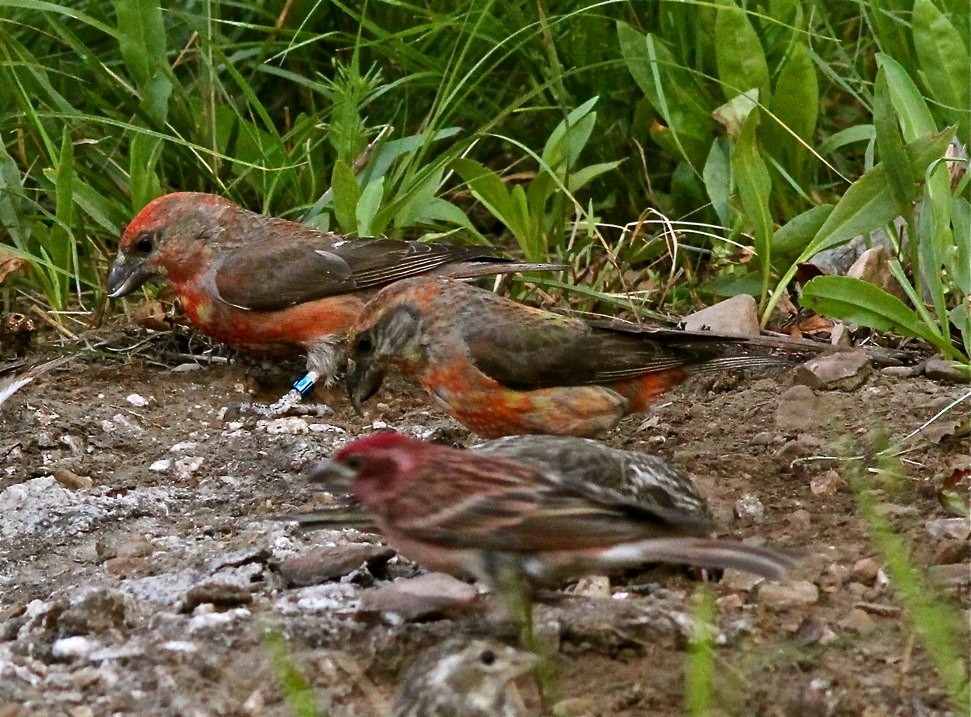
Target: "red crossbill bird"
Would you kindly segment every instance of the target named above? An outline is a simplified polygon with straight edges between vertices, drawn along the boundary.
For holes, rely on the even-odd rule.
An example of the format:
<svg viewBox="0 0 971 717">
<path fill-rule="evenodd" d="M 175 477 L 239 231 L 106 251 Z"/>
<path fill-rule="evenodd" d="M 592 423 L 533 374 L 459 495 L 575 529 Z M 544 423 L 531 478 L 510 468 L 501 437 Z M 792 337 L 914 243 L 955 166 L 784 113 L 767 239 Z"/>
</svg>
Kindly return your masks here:
<svg viewBox="0 0 971 717">
<path fill-rule="evenodd" d="M 376 433 L 346 445 L 314 472 L 316 480 L 347 479 L 350 492 L 369 512 L 381 532 L 400 553 L 429 569 L 480 579 L 497 591 L 513 574 L 519 582 L 534 585 L 657 562 L 743 570 L 777 580 L 794 564 L 793 558 L 777 550 L 710 537 L 714 526 L 705 514 L 683 508 L 677 500 L 631 500 L 610 487 L 599 484 L 581 468 L 583 447 L 573 448 L 569 460 L 558 459 L 553 452 L 545 464 L 535 449 L 529 463 L 525 460 L 431 444 L 392 432 Z"/>
<path fill-rule="evenodd" d="M 140 211 L 124 231 L 106 283 L 111 299 L 128 295 L 152 278 L 168 283 L 178 297 L 190 323 L 210 337 L 253 354 L 269 357 L 306 354 L 309 382 L 294 386 L 305 393 L 320 376 L 329 384 L 339 373 L 343 364 L 342 337 L 375 290 L 402 278 L 429 273 L 462 278 L 559 267 L 515 262 L 499 257 L 488 248 L 425 243 L 381 238 L 349 239 L 294 222 L 251 212 L 219 196 L 201 193 L 173 193 L 157 198 Z"/>
<path fill-rule="evenodd" d="M 360 412 L 361 403 L 377 392 L 388 369 L 395 369 L 418 382 L 449 415 L 484 438 L 536 433 L 590 437 L 615 426 L 624 415 L 645 411 L 657 396 L 695 373 L 790 363 L 794 357 L 828 348 L 820 343 L 765 337 L 724 336 L 710 332 L 643 328 L 623 322 L 589 322 L 522 305 L 488 291 L 446 279 L 408 279 L 381 290 L 358 316 L 348 338 L 349 368 L 346 381 L 352 405 Z"/>
<path fill-rule="evenodd" d="M 423 653 L 407 671 L 395 701 L 393 712 L 394 717 L 520 717 L 528 714 L 515 688 L 514 681 L 534 668 L 539 661 L 535 655 L 515 649 L 493 640 L 476 639 L 466 642 L 450 640 Z"/>
</svg>

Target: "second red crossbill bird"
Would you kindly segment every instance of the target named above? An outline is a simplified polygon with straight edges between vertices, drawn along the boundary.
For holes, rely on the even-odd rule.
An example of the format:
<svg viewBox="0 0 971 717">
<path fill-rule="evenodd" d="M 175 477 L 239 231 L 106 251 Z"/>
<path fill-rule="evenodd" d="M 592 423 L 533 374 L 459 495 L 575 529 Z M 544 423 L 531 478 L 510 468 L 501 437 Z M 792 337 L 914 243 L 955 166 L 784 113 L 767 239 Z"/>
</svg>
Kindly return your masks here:
<svg viewBox="0 0 971 717">
<path fill-rule="evenodd" d="M 209 337 L 262 357 L 306 354 L 308 373 L 312 381 L 295 387 L 307 391 L 319 377 L 330 384 L 342 369 L 341 341 L 374 290 L 403 278 L 429 273 L 462 278 L 559 267 L 515 262 L 496 256 L 491 249 L 475 246 L 458 246 L 379 238 L 348 239 L 295 222 L 251 212 L 217 195 L 199 193 L 169 193 L 145 206 L 125 229 L 106 283 L 111 299 L 130 294 L 151 278 L 166 282 L 177 295 L 190 323 Z"/>
<path fill-rule="evenodd" d="M 347 380 L 351 402 L 357 409 L 380 388 L 386 371 L 393 368 L 416 380 L 450 416 L 485 439 L 516 434 L 595 435 L 615 426 L 624 415 L 645 411 L 659 395 L 695 373 L 791 363 L 794 357 L 826 349 L 826 345 L 767 337 L 726 336 L 713 333 L 641 328 L 624 322 L 589 322 L 522 305 L 488 291 L 446 279 L 408 279 L 380 291 L 358 317 L 348 339 L 350 362 Z"/>
<path fill-rule="evenodd" d="M 709 537 L 714 527 L 707 516 L 666 499 L 633 501 L 612 488 L 599 485 L 580 466 L 582 448 L 573 452 L 576 458 L 563 462 L 553 451 L 545 465 L 534 448 L 530 462 L 422 442 L 399 433 L 376 433 L 346 445 L 315 471 L 316 480 L 344 479 L 355 498 L 368 510 L 382 533 L 400 553 L 427 568 L 456 575 L 476 577 L 499 591 L 512 574 L 517 581 L 535 585 L 656 562 L 745 570 L 771 579 L 780 579 L 795 562 L 792 557 L 774 549 Z"/>
</svg>

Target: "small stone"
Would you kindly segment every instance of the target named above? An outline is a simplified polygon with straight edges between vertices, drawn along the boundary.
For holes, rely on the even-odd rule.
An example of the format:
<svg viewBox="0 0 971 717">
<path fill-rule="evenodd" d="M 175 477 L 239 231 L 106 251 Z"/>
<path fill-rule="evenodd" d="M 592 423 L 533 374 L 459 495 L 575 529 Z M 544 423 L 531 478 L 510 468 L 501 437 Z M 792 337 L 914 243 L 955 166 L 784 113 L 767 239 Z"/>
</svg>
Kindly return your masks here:
<svg viewBox="0 0 971 717">
<path fill-rule="evenodd" d="M 756 495 L 750 493 L 743 496 L 735 502 L 733 510 L 734 517 L 739 521 L 747 523 L 757 523 L 762 521 L 764 517 L 764 506 L 760 500 Z"/>
<path fill-rule="evenodd" d="M 182 480 L 187 480 L 201 467 L 204 462 L 204 458 L 200 456 L 186 456 L 175 461 L 174 465 L 177 477 Z"/>
<path fill-rule="evenodd" d="M 961 563 L 959 564 L 935 565 L 928 568 L 928 574 L 931 580 L 945 587 L 954 588 L 965 588 L 971 585 L 971 572 L 967 564 Z"/>
<path fill-rule="evenodd" d="M 804 385 L 794 385 L 786 390 L 779 398 L 775 416 L 776 425 L 781 429 L 790 433 L 808 430 L 817 427 L 820 423 L 820 401 L 812 389 Z"/>
<path fill-rule="evenodd" d="M 905 299 L 906 297 L 899 283 L 893 275 L 890 268 L 890 254 L 884 246 L 873 246 L 862 253 L 846 272 L 846 276 L 864 281 L 874 285 L 900 299 Z"/>
<path fill-rule="evenodd" d="M 68 469 L 62 468 L 54 471 L 52 475 L 57 482 L 69 489 L 74 490 L 91 488 L 93 485 L 93 481 L 90 477 L 79 475 Z"/>
<path fill-rule="evenodd" d="M 99 634 L 123 628 L 126 617 L 126 609 L 124 597 L 120 592 L 106 588 L 99 588 L 85 594 L 57 617 L 57 624 L 62 634 L 67 635 Z"/>
<path fill-rule="evenodd" d="M 952 539 L 943 541 L 935 552 L 932 562 L 936 565 L 941 565 L 959 563 L 968 563 L 971 558 L 971 542 L 965 539 Z"/>
<path fill-rule="evenodd" d="M 106 560 L 103 564 L 106 573 L 116 578 L 123 579 L 133 577 L 143 572 L 146 566 L 146 562 L 144 558 L 140 557 L 117 557 Z"/>
<path fill-rule="evenodd" d="M 786 519 L 789 524 L 800 529 L 806 529 L 811 525 L 812 519 L 810 513 L 804 509 L 798 509 L 787 515 Z"/>
<path fill-rule="evenodd" d="M 775 442 L 776 434 L 768 431 L 758 432 L 751 440 L 752 446 L 766 446 L 771 445 Z"/>
<path fill-rule="evenodd" d="M 760 332 L 756 301 L 752 296 L 745 294 L 740 294 L 689 315 L 682 320 L 682 324 L 685 330 L 692 331 L 712 331 L 717 333 L 747 336 L 758 336 Z"/>
<path fill-rule="evenodd" d="M 785 583 L 766 582 L 759 587 L 758 594 L 759 602 L 773 609 L 784 609 L 812 605 L 817 603 L 819 599 L 819 589 L 814 583 L 807 581 L 794 581 Z"/>
<path fill-rule="evenodd" d="M 142 396 L 138 394 L 133 393 L 126 397 L 126 401 L 133 406 L 138 407 L 143 407 L 148 406 L 149 400 Z"/>
<path fill-rule="evenodd" d="M 899 378 L 910 378 L 918 374 L 914 366 L 886 366 L 880 370 L 882 374 Z"/>
<path fill-rule="evenodd" d="M 300 417 L 290 416 L 271 420 L 266 422 L 266 432 L 269 434 L 286 434 L 301 435 L 308 434 L 310 430 L 307 421 Z"/>
<path fill-rule="evenodd" d="M 582 596 L 592 598 L 607 598 L 611 597 L 611 587 L 609 578 L 605 576 L 585 576 L 578 581 L 573 591 L 574 595 Z"/>
<path fill-rule="evenodd" d="M 847 488 L 847 483 L 839 474 L 836 470 L 831 469 L 810 479 L 810 489 L 812 494 L 817 496 L 834 494 Z"/>
<path fill-rule="evenodd" d="M 831 345 L 842 348 L 849 348 L 852 344 L 852 338 L 849 330 L 845 324 L 841 322 L 836 322 L 832 328 L 830 334 L 830 341 Z"/>
<path fill-rule="evenodd" d="M 969 376 L 966 370 L 964 371 L 959 370 L 957 362 L 947 361 L 942 359 L 932 358 L 927 361 L 924 365 L 924 372 L 927 377 L 933 380 L 949 383 L 964 384 L 969 383 Z"/>
<path fill-rule="evenodd" d="M 764 582 L 764 578 L 749 572 L 729 568 L 724 570 L 720 583 L 721 586 L 733 590 L 745 592 L 749 592 L 757 585 Z"/>
<path fill-rule="evenodd" d="M 173 445 L 169 450 L 170 452 L 177 453 L 187 453 L 195 450 L 200 445 L 196 442 L 189 441 L 185 441 Z"/>
<path fill-rule="evenodd" d="M 72 659 L 85 657 L 101 647 L 98 641 L 82 636 L 73 636 L 56 640 L 53 644 L 51 649 L 51 653 L 54 658 L 61 659 Z"/>
<path fill-rule="evenodd" d="M 395 550 L 385 546 L 365 544 L 349 544 L 333 547 L 320 547 L 300 556 L 286 559 L 280 562 L 278 571 L 290 587 L 302 587 L 318 584 L 342 577 L 365 565 L 371 569 L 386 562 L 395 555 Z"/>
<path fill-rule="evenodd" d="M 837 623 L 838 627 L 843 629 L 861 634 L 867 634 L 873 631 L 876 626 L 875 622 L 866 611 L 859 608 L 854 608 L 848 615 Z"/>
<path fill-rule="evenodd" d="M 943 538 L 966 539 L 971 533 L 971 521 L 967 518 L 946 518 L 944 519 L 937 519 L 928 521 L 925 526 L 928 534 L 933 538 Z"/>
<path fill-rule="evenodd" d="M 149 471 L 154 472 L 165 472 L 169 470 L 172 465 L 172 461 L 169 459 L 161 459 L 153 462 L 149 467 Z"/>
<path fill-rule="evenodd" d="M 871 557 L 867 557 L 856 561 L 853 566 L 852 578 L 867 585 L 872 585 L 875 581 L 880 571 L 880 565 L 877 560 Z"/>
<path fill-rule="evenodd" d="M 866 352 L 862 349 L 851 351 L 844 351 L 817 357 L 797 367 L 793 375 L 794 383 L 804 385 L 814 389 L 848 391 L 854 391 L 865 383 L 872 371 L 872 366 Z"/>
<path fill-rule="evenodd" d="M 474 586 L 442 573 L 430 573 L 414 578 L 397 580 L 387 585 L 366 590 L 361 595 L 358 608 L 359 615 L 393 613 L 401 620 L 412 621 L 438 615 L 448 614 L 467 608 L 478 598 L 478 591 Z"/>
<path fill-rule="evenodd" d="M 744 601 L 741 596 L 736 593 L 733 593 L 728 595 L 721 597 L 716 600 L 716 605 L 721 612 L 734 612 L 740 610 L 744 605 Z"/>
</svg>

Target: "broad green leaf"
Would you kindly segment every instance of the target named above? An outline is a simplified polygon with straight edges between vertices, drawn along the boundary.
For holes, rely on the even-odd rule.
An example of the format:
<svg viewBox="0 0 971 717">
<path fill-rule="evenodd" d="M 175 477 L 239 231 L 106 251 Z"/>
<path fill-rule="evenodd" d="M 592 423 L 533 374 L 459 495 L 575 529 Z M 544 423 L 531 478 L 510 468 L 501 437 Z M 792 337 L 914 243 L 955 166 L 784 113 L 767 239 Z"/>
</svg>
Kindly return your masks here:
<svg viewBox="0 0 971 717">
<path fill-rule="evenodd" d="M 906 306 L 901 300 L 876 286 L 862 280 L 841 276 L 819 276 L 807 283 L 800 297 L 800 304 L 823 315 L 866 326 L 879 331 L 892 331 L 904 335 L 922 338 L 950 356 L 953 352 L 943 338 L 918 319 L 914 311 Z"/>
<path fill-rule="evenodd" d="M 24 220 L 23 207 L 24 191 L 20 172 L 16 163 L 7 151 L 5 145 L 0 141 L 0 224 L 9 234 L 17 247 L 23 249 L 31 234 L 30 224 Z"/>
<path fill-rule="evenodd" d="M 385 176 L 395 161 L 433 142 L 453 137 L 460 133 L 461 129 L 457 127 L 450 127 L 430 133 L 425 132 L 382 143 L 377 149 L 365 168 L 360 173 L 361 180 L 366 183 L 375 177 Z"/>
<path fill-rule="evenodd" d="M 760 156 L 760 150 L 756 138 L 756 130 L 759 120 L 759 112 L 752 112 L 745 121 L 741 134 L 732 152 L 731 163 L 735 180 L 743 210 L 754 231 L 756 251 L 761 264 L 763 280 L 762 293 L 763 302 L 768 290 L 768 282 L 770 273 L 771 249 L 773 226 L 769 205 L 769 196 L 772 188 L 770 176 L 765 163 Z"/>
<path fill-rule="evenodd" d="M 652 34 L 645 35 L 623 22 L 617 22 L 617 29 L 621 51 L 629 71 L 651 105 L 667 125 L 657 133 L 668 138 L 667 143 L 662 145 L 685 158 L 694 167 L 700 167 L 707 153 L 716 124 L 709 115 L 715 104 L 698 85 L 689 70 L 681 65 L 664 45 Z M 656 136 L 655 128 L 651 128 L 652 137 Z"/>
<path fill-rule="evenodd" d="M 571 167 L 588 141 L 596 121 L 596 113 L 591 111 L 598 101 L 598 97 L 593 97 L 569 113 L 566 118 L 556 126 L 546 142 L 541 156 L 544 163 L 555 171 L 563 163 L 567 167 Z"/>
<path fill-rule="evenodd" d="M 790 261 L 805 249 L 833 211 L 835 205 L 829 204 L 823 204 L 812 208 L 794 217 L 784 225 L 774 232 L 772 243 L 773 260 L 782 258 Z"/>
<path fill-rule="evenodd" d="M 360 236 L 375 236 L 384 232 L 385 226 L 375 226 L 373 220 L 381 207 L 384 191 L 384 177 L 379 177 L 366 185 L 361 193 L 355 210 L 355 214 L 357 230 Z"/>
<path fill-rule="evenodd" d="M 764 103 L 768 104 L 769 92 L 769 72 L 760 38 L 753 27 L 746 11 L 738 7 L 731 0 L 728 0 L 718 8 L 716 23 L 716 38 L 715 53 L 719 79 L 725 99 L 730 99 L 751 89 L 758 89 Z"/>
<path fill-rule="evenodd" d="M 457 206 L 439 197 L 434 197 L 421 207 L 421 213 L 416 216 L 411 224 L 438 222 L 450 225 L 459 226 L 473 234 L 481 243 L 484 239 L 465 213 Z"/>
<path fill-rule="evenodd" d="M 866 125 L 856 125 L 840 131 L 828 137 L 822 142 L 818 146 L 817 150 L 820 155 L 826 155 L 832 153 L 845 146 L 858 142 L 871 142 L 875 136 L 875 129 L 873 125 L 864 124 Z"/>
<path fill-rule="evenodd" d="M 918 191 L 914 176 L 889 92 L 885 70 L 882 68 L 878 71 L 875 85 L 874 106 L 873 112 L 877 146 L 882 165 L 885 167 L 889 191 L 899 214 L 912 223 L 913 211 L 913 202 L 917 199 Z"/>
<path fill-rule="evenodd" d="M 966 198 L 959 196 L 953 196 L 951 202 L 951 217 L 955 242 L 953 248 L 945 255 L 945 265 L 950 276 L 965 297 L 971 297 L 971 205 Z"/>
<path fill-rule="evenodd" d="M 897 63 L 907 71 L 916 71 L 916 61 L 911 34 L 908 26 L 903 20 L 910 12 L 913 6 L 912 0 L 869 0 L 866 4 L 859 7 L 869 9 L 868 15 L 876 32 L 876 39 L 882 52 L 891 54 Z"/>
<path fill-rule="evenodd" d="M 615 169 L 625 161 L 623 159 L 610 162 L 597 163 L 579 169 L 570 173 L 567 177 L 567 187 L 570 192 L 574 193 L 578 191 L 591 181 L 600 176 Z"/>
<path fill-rule="evenodd" d="M 884 71 L 891 100 L 900 120 L 902 133 L 905 141 L 909 143 L 938 129 L 936 124 L 919 89 L 903 67 L 889 56 L 878 52 L 876 57 L 879 69 Z"/>
<path fill-rule="evenodd" d="M 361 192 L 354 174 L 350 166 L 341 160 L 337 160 L 334 165 L 331 184 L 333 192 L 333 203 L 335 217 L 342 232 L 346 234 L 358 233 L 357 218 L 357 209 Z"/>
<path fill-rule="evenodd" d="M 811 146 L 819 113 L 819 90 L 815 66 L 803 41 L 797 41 L 782 66 L 775 84 L 771 107 L 776 119 L 787 127 L 788 131 L 769 119 L 763 128 L 766 140 L 772 148 L 772 154 L 781 160 L 800 185 L 804 186 L 809 180 L 808 171 L 811 154 L 790 132 Z"/>
<path fill-rule="evenodd" d="M 466 183 L 473 194 L 486 208 L 491 214 L 508 226 L 515 220 L 513 204 L 505 185 L 497 174 L 475 161 L 464 158 L 456 158 L 452 163 L 452 167 Z"/>
<path fill-rule="evenodd" d="M 731 149 L 729 141 L 725 136 L 713 142 L 703 171 L 703 179 L 706 191 L 721 224 L 726 227 L 732 225 L 729 199 L 734 189 L 733 185 L 729 158 Z"/>
<path fill-rule="evenodd" d="M 930 0 L 916 0 L 913 7 L 912 25 L 917 56 L 921 68 L 924 84 L 929 88 L 934 99 L 943 106 L 939 109 L 949 122 L 958 122 L 961 139 L 968 143 L 971 124 L 971 57 L 965 40 L 948 19 Z"/>
<path fill-rule="evenodd" d="M 160 3 L 156 0 L 113 0 L 117 21 L 118 42 L 123 60 L 141 95 L 143 107 L 151 118 L 159 125 L 165 122 L 168 102 L 172 87 L 171 82 L 167 76 L 166 36 Z"/>
<path fill-rule="evenodd" d="M 802 261 L 823 250 L 843 243 L 858 235 L 881 226 L 897 217 L 897 209 L 887 184 L 886 168 L 882 164 L 878 164 L 853 183 L 845 193 L 800 259 Z M 950 129 L 940 133 L 932 134 L 911 142 L 906 148 L 914 173 L 921 176 L 932 162 L 942 157 L 952 137 Z"/>
</svg>

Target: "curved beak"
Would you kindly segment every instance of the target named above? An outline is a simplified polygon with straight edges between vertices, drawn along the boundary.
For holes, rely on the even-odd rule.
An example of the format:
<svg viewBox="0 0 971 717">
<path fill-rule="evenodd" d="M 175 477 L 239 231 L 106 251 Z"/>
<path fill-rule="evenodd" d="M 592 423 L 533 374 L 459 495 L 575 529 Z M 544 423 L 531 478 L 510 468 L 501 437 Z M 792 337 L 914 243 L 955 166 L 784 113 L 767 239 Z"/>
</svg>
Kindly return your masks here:
<svg viewBox="0 0 971 717">
<path fill-rule="evenodd" d="M 308 477 L 311 482 L 331 485 L 340 490 L 345 490 L 347 485 L 356 475 L 356 471 L 348 466 L 338 463 L 330 459 L 325 459 L 315 463 L 310 469 Z"/>
<path fill-rule="evenodd" d="M 358 415 L 363 415 L 362 403 L 375 395 L 382 385 L 385 374 L 384 370 L 371 361 L 359 361 L 349 360 L 346 378 L 346 384 L 350 401 Z"/>
<path fill-rule="evenodd" d="M 119 252 L 108 274 L 107 281 L 108 297 L 113 299 L 125 296 L 133 292 L 153 276 L 153 272 L 146 268 L 142 259 L 134 258 Z"/>
</svg>

